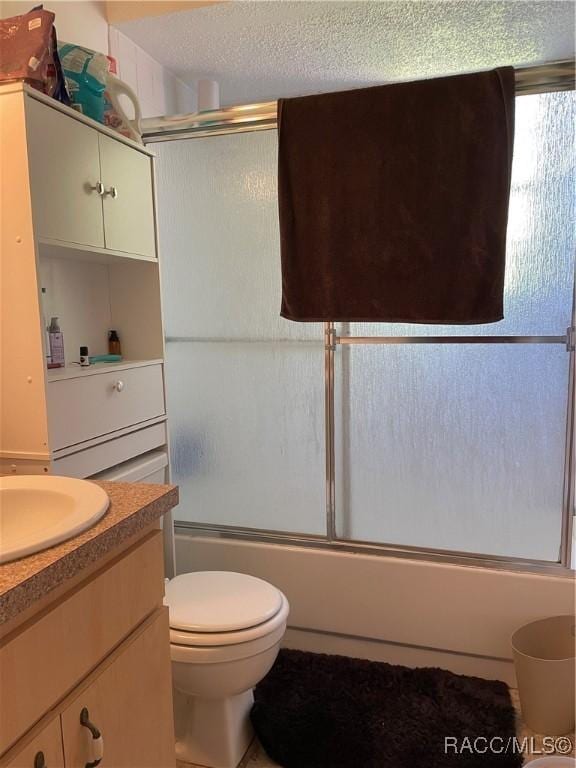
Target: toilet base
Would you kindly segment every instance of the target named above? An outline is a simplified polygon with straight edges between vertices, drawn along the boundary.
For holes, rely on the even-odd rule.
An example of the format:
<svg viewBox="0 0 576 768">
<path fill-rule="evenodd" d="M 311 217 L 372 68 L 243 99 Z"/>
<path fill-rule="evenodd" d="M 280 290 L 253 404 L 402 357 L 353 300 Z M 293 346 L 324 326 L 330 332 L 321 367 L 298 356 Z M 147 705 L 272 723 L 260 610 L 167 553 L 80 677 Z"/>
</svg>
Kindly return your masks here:
<svg viewBox="0 0 576 768">
<path fill-rule="evenodd" d="M 253 694 L 251 690 L 225 698 L 207 698 L 187 695 L 175 690 L 176 754 L 178 760 L 212 768 L 237 768 L 237 767 L 254 737 L 249 715 L 253 702 Z"/>
</svg>

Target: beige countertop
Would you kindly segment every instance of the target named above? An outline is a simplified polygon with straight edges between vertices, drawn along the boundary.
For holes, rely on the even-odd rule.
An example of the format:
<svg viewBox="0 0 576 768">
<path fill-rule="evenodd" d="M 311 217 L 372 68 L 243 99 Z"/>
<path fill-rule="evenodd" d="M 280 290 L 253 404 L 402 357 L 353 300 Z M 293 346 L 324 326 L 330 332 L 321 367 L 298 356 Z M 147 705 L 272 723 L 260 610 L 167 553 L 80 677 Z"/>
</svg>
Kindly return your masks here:
<svg viewBox="0 0 576 768">
<path fill-rule="evenodd" d="M 53 590 L 78 576 L 83 570 L 92 565 L 160 518 L 178 503 L 178 487 L 168 485 L 104 482 L 97 482 L 110 496 L 110 506 L 104 516 L 93 526 L 79 535 L 43 551 L 0 566 L 0 625 L 20 614 Z"/>
</svg>

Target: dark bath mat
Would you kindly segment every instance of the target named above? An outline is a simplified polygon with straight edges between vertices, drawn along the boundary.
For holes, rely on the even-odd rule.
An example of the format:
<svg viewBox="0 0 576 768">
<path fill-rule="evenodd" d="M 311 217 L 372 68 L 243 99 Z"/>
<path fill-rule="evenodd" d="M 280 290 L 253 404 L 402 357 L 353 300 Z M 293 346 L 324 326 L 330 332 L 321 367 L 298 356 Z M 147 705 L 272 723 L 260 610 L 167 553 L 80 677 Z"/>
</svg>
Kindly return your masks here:
<svg viewBox="0 0 576 768">
<path fill-rule="evenodd" d="M 522 765 L 522 756 L 514 753 L 515 713 L 506 683 L 458 675 L 436 668 L 409 669 L 405 667 L 333 655 L 316 654 L 292 650 L 281 650 L 273 668 L 255 690 L 255 702 L 251 716 L 256 733 L 268 755 L 285 768 L 517 768 Z M 458 754 L 444 750 L 445 736 L 457 739 Z M 482 752 L 493 737 L 495 750 Z M 479 736 L 478 751 L 473 752 L 473 743 Z"/>
</svg>

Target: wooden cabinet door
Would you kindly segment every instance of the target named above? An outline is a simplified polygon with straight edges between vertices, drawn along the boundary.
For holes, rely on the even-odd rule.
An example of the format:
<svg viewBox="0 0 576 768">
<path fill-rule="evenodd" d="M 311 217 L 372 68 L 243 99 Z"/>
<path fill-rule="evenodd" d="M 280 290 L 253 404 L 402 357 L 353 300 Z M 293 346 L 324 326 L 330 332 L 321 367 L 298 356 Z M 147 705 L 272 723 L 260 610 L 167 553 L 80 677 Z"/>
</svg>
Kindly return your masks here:
<svg viewBox="0 0 576 768">
<path fill-rule="evenodd" d="M 90 722 L 100 731 L 103 741 L 103 757 L 100 768 L 175 768 L 175 754 L 168 617 L 167 608 L 159 608 L 114 654 L 111 661 L 78 695 L 61 714 L 66 768 L 82 768 L 94 758 L 94 741 L 89 729 L 80 723 L 82 709 L 87 708 Z"/>
<path fill-rule="evenodd" d="M 98 138 L 98 132 L 86 125 L 28 96 L 26 101 L 27 133 L 35 231 L 38 237 L 97 247 L 104 247 L 102 198 L 96 188 L 101 179 Z"/>
<path fill-rule="evenodd" d="M 9 754 L 6 762 L 0 761 L 1 768 L 64 768 L 64 761 L 61 731 L 60 718 L 57 716 L 52 720 L 33 738 L 14 755 Z M 41 752 L 44 758 L 38 757 Z"/>
<path fill-rule="evenodd" d="M 152 258 L 156 257 L 153 196 L 152 175 L 152 162 L 150 157 L 103 134 L 100 134 L 100 157 L 103 181 L 105 190 L 103 200 L 105 239 L 106 247 L 113 250 L 136 254 Z"/>
</svg>

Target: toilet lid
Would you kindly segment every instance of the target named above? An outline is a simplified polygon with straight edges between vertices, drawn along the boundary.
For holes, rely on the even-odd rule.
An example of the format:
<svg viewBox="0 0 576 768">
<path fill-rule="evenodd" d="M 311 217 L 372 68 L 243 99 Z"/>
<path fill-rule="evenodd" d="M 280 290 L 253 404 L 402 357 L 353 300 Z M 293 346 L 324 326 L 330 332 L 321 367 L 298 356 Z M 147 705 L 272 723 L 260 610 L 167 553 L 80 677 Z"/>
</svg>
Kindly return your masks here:
<svg viewBox="0 0 576 768">
<path fill-rule="evenodd" d="M 282 596 L 279 590 L 261 579 L 244 574 L 216 571 L 203 571 L 184 574 L 177 576 L 166 584 L 165 604 L 169 607 L 170 627 L 191 632 L 224 632 L 250 628 L 267 621 L 278 613 L 282 605 Z"/>
</svg>

